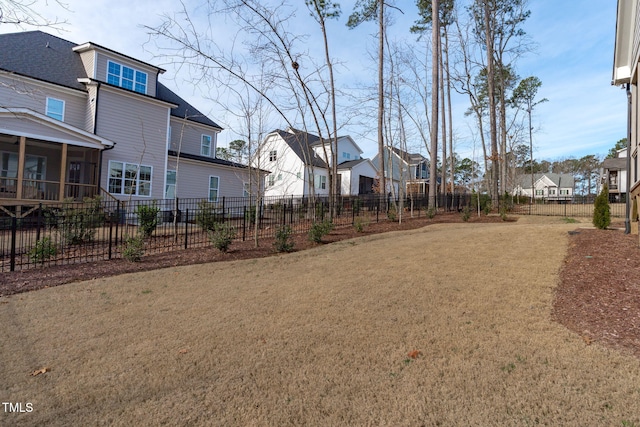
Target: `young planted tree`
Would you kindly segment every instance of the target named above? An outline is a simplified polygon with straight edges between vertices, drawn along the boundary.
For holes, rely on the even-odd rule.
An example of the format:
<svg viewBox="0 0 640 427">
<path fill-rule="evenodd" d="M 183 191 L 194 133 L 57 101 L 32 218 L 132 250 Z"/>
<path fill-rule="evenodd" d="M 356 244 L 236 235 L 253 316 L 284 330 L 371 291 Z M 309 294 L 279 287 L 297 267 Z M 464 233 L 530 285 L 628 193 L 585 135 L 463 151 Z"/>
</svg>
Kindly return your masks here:
<svg viewBox="0 0 640 427">
<path fill-rule="evenodd" d="M 610 214 L 609 197 L 608 188 L 606 184 L 604 184 L 602 190 L 595 200 L 594 206 L 593 223 L 596 228 L 601 229 L 606 229 L 610 225 L 611 221 Z"/>
</svg>

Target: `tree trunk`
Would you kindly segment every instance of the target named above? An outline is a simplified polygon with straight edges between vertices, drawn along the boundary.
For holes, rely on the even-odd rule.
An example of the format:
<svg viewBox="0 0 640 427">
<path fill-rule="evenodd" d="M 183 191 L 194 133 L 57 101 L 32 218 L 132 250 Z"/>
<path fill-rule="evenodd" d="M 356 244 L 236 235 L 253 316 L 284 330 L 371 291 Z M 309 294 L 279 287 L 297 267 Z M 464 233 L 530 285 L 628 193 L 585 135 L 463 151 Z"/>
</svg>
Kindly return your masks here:
<svg viewBox="0 0 640 427">
<path fill-rule="evenodd" d="M 432 117 L 430 141 L 430 165 L 429 188 L 429 208 L 435 208 L 437 195 L 437 158 L 439 101 L 438 99 L 439 77 L 438 69 L 440 49 L 439 42 L 439 13 L 432 13 L 432 87 Z M 432 8 L 433 11 L 438 11 L 439 7 L 438 0 L 431 0 Z"/>
<path fill-rule="evenodd" d="M 490 6 L 489 2 L 485 2 L 484 7 L 484 16 L 487 63 L 487 86 L 489 107 L 490 127 L 491 155 L 491 185 L 489 189 L 493 208 L 497 208 L 499 204 L 498 176 L 499 172 L 499 159 L 497 141 L 497 128 L 496 117 L 495 94 L 494 62 L 493 35 L 490 16 Z"/>
<path fill-rule="evenodd" d="M 385 30 L 384 19 L 384 1 L 379 1 L 379 42 L 378 75 L 378 148 L 378 155 L 381 160 L 379 167 L 380 167 L 380 193 L 386 195 L 387 191 L 385 171 L 384 160 L 384 135 L 383 131 L 384 119 L 384 34 Z"/>
</svg>

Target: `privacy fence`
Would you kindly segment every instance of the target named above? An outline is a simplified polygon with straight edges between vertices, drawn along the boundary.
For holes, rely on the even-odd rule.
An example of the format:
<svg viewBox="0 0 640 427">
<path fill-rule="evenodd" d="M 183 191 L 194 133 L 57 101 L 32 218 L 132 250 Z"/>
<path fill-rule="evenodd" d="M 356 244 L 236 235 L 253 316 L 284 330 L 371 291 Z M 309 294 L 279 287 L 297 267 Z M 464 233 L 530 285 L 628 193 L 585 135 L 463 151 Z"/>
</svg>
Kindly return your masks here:
<svg viewBox="0 0 640 427">
<path fill-rule="evenodd" d="M 122 202 L 114 200 L 88 199 L 83 203 L 42 204 L 27 206 L 0 206 L 0 272 L 16 271 L 45 266 L 82 263 L 122 258 L 125 239 L 130 236 L 143 235 L 145 255 L 185 249 L 211 246 L 209 235 L 218 223 L 234 228 L 236 240 L 247 240 L 273 238 L 280 227 L 289 227 L 292 233 L 308 233 L 313 223 L 329 219 L 329 200 L 325 197 L 265 197 L 257 204 L 255 198 L 222 198 L 216 202 L 199 199 L 182 199 Z M 374 195 L 349 197 L 338 196 L 333 221 L 334 228 L 352 226 L 356 221 L 377 222 L 398 218 L 395 206 L 402 205 L 404 217 L 428 215 L 429 205 L 427 196 L 407 198 L 400 204 L 389 197 Z M 547 201 L 531 204 L 514 204 L 510 211 L 517 214 L 572 216 L 592 216 L 593 203 L 552 203 Z M 477 206 L 474 195 L 438 195 L 437 211 L 461 211 L 466 207 L 472 210 Z M 624 217 L 624 205 L 612 205 L 612 216 Z"/>
</svg>

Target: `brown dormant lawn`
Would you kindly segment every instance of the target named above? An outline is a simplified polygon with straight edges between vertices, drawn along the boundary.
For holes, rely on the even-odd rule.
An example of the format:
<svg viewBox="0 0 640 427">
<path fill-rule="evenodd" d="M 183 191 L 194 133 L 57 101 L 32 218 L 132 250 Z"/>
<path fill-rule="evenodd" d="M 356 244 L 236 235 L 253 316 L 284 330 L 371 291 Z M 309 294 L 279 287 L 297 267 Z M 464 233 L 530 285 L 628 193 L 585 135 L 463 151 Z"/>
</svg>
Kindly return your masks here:
<svg viewBox="0 0 640 427">
<path fill-rule="evenodd" d="M 367 236 L 284 256 L 172 268 L 94 280 L 0 298 L 0 400 L 14 404 L 0 409 L 0 425 L 74 426 L 79 425 L 199 425 L 244 426 L 328 425 L 459 426 L 501 425 L 606 426 L 640 425 L 640 366 L 637 358 L 584 340 L 551 320 L 553 293 L 567 248 L 567 232 L 577 227 L 555 218 L 522 218 L 518 222 L 487 224 L 439 224 L 416 230 Z M 24 413 L 5 413 L 20 402 Z"/>
</svg>

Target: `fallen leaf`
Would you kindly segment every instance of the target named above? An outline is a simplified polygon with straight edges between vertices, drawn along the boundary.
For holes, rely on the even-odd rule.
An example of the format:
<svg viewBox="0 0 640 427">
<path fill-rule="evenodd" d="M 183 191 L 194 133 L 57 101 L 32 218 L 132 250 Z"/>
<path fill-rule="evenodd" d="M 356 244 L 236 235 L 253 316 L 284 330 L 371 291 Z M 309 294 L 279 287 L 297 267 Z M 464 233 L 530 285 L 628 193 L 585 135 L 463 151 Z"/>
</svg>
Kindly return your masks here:
<svg viewBox="0 0 640 427">
<path fill-rule="evenodd" d="M 46 373 L 46 372 L 50 371 L 50 368 L 46 367 L 44 367 L 31 373 L 31 376 L 35 376 Z"/>
<path fill-rule="evenodd" d="M 421 353 L 421 352 L 417 350 L 413 350 L 408 353 L 408 357 L 413 358 L 411 359 L 416 359 Z"/>
<path fill-rule="evenodd" d="M 178 353 L 183 354 L 185 354 L 189 351 L 186 349 L 182 349 L 178 351 L 180 352 Z"/>
</svg>

